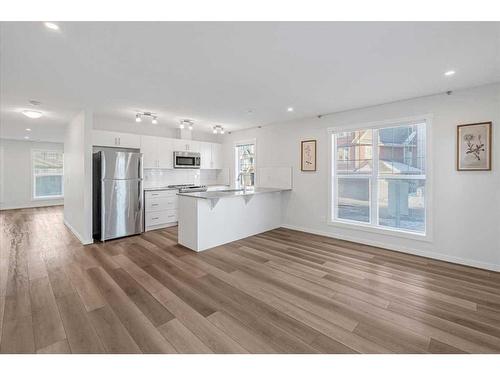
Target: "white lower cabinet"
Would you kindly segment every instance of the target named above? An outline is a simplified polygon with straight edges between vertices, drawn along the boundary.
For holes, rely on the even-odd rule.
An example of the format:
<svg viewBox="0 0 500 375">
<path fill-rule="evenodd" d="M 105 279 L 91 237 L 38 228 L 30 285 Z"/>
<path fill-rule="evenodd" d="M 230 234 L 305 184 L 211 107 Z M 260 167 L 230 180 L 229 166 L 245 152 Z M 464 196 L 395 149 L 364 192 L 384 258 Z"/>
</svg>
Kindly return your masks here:
<svg viewBox="0 0 500 375">
<path fill-rule="evenodd" d="M 178 205 L 178 201 L 177 190 L 157 190 L 153 191 L 145 191 L 145 231 L 152 230 L 177 225 L 178 218 L 177 220 L 178 213 L 177 209 Z"/>
</svg>

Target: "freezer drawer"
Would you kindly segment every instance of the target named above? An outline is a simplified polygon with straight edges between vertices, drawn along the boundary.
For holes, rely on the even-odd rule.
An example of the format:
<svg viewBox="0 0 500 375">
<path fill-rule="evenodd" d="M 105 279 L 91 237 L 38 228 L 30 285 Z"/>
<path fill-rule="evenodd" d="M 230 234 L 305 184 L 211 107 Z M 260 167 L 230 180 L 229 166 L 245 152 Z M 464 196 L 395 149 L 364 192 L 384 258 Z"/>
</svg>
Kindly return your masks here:
<svg viewBox="0 0 500 375">
<path fill-rule="evenodd" d="M 101 240 L 105 240 L 141 233 L 143 229 L 144 218 L 142 190 L 142 180 L 138 179 L 133 179 L 129 180 L 103 180 L 102 185 L 102 201 L 101 219 L 102 223 Z"/>
<path fill-rule="evenodd" d="M 146 219 L 145 223 L 146 227 L 154 226 L 164 224 L 174 223 L 177 222 L 177 210 L 165 210 L 167 211 L 150 212 L 146 212 L 145 219 Z"/>
</svg>

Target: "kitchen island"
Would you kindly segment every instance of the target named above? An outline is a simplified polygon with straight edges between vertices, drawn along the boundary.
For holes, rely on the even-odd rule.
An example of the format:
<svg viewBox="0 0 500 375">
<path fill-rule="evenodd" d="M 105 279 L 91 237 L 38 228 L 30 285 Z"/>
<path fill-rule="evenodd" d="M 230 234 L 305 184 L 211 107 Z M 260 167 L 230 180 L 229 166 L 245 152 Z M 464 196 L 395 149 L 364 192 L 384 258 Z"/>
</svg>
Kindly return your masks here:
<svg viewBox="0 0 500 375">
<path fill-rule="evenodd" d="M 238 189 L 189 193 L 179 193 L 178 226 L 178 243 L 195 251 L 203 251 L 230 242 L 280 227 L 282 220 L 282 195 L 291 189 L 269 188 L 249 188 L 244 190 Z"/>
</svg>

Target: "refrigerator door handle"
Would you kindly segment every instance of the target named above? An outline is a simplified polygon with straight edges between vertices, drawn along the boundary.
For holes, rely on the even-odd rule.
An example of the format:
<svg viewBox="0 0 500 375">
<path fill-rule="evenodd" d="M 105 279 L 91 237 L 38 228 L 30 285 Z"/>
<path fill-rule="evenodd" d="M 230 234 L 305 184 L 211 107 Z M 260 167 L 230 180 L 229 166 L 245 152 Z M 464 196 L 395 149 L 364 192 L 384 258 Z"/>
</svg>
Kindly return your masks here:
<svg viewBox="0 0 500 375">
<path fill-rule="evenodd" d="M 142 182 L 140 179 L 138 182 L 138 208 L 139 214 L 142 209 L 142 205 L 141 186 Z"/>
<path fill-rule="evenodd" d="M 105 195 L 104 182 L 104 178 L 106 170 L 105 165 L 106 167 L 106 159 L 105 152 L 100 151 L 101 157 L 101 200 L 100 205 L 101 203 L 101 241 L 104 242 L 105 238 L 105 229 L 106 224 L 105 219 L 105 213 L 106 215 L 104 200 Z"/>
</svg>

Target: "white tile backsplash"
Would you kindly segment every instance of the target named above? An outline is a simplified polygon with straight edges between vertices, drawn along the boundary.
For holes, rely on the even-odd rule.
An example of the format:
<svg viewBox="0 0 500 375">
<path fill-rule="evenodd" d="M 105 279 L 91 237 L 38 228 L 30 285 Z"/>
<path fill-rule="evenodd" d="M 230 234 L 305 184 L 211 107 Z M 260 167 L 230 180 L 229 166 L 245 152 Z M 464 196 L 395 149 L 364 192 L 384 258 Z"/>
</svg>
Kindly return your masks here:
<svg viewBox="0 0 500 375">
<path fill-rule="evenodd" d="M 227 173 L 223 173 L 224 170 L 202 170 L 188 169 L 184 170 L 172 169 L 144 169 L 144 188 L 157 187 L 179 184 L 212 185 L 217 184 L 227 184 L 226 177 Z"/>
</svg>

